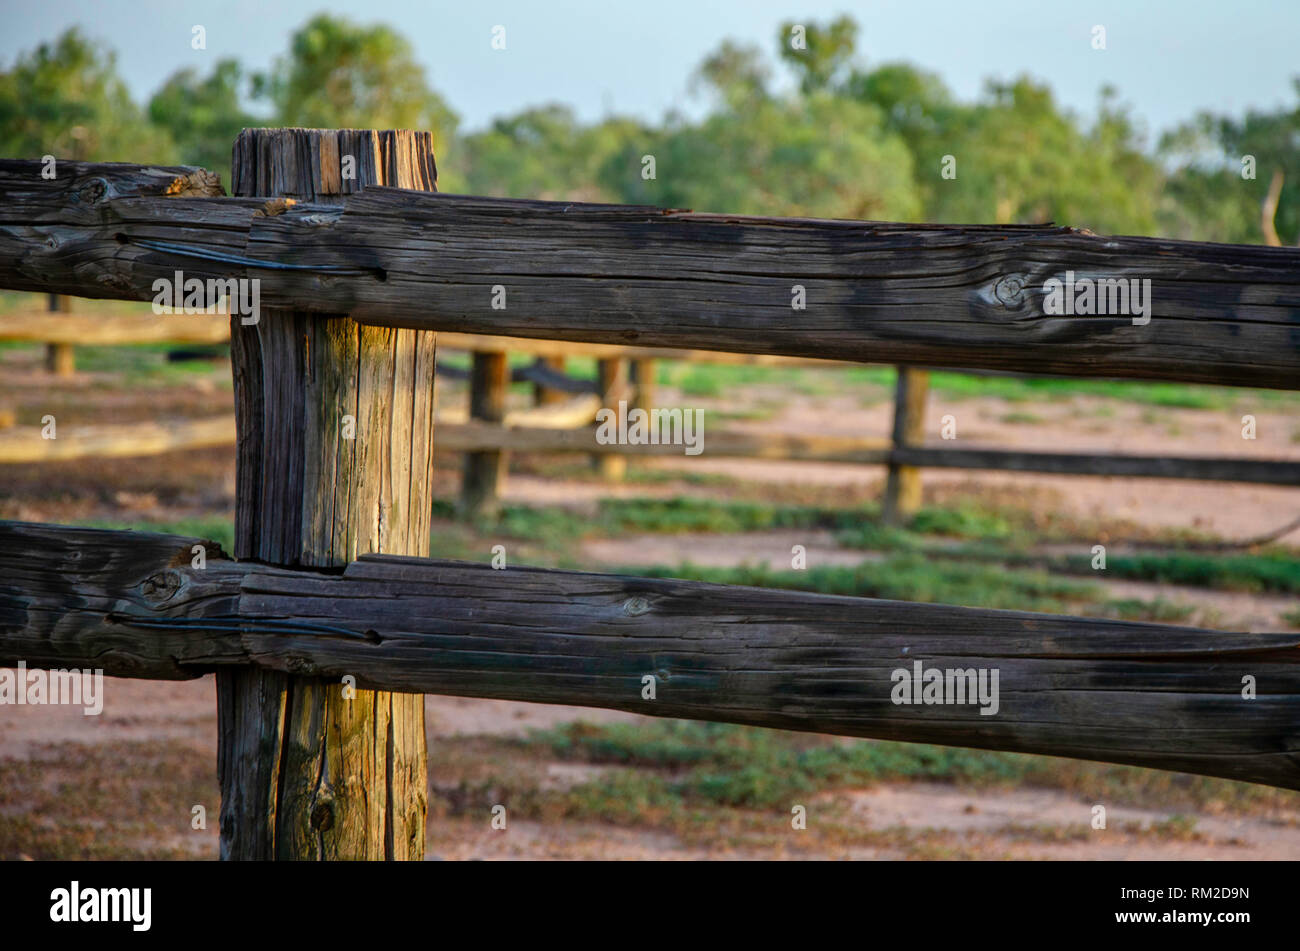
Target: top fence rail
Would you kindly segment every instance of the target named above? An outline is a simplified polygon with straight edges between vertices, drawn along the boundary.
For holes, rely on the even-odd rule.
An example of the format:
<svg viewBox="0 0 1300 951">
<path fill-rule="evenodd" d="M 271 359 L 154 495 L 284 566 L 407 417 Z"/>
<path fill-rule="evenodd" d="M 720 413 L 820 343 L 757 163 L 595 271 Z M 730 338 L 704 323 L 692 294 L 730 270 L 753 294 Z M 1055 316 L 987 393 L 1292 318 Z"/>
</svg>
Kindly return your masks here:
<svg viewBox="0 0 1300 951">
<path fill-rule="evenodd" d="M 1300 249 L 1199 243 L 1135 237 L 1109 237 L 1053 226 L 951 226 L 714 215 L 645 207 L 477 198 L 380 187 L 365 188 L 331 203 L 222 197 L 214 176 L 197 168 L 61 162 L 53 179 L 42 177 L 43 161 L 0 161 L 0 287 L 87 297 L 153 300 L 159 279 L 258 280 L 261 306 L 350 315 L 361 323 L 531 338 L 1033 373 L 1132 378 L 1300 389 Z"/>
</svg>

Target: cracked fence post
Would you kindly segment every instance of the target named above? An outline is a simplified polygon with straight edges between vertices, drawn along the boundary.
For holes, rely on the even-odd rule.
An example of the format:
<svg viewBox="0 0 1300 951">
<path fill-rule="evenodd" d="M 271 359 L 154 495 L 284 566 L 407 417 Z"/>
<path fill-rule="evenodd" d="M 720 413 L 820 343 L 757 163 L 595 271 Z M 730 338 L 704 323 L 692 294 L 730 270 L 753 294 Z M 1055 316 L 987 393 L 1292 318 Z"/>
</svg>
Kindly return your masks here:
<svg viewBox="0 0 1300 951">
<path fill-rule="evenodd" d="M 232 316 L 232 361 L 238 429 L 236 557 L 289 566 L 341 566 L 369 552 L 428 556 L 433 423 L 434 332 L 362 326 L 350 319 L 263 308 L 256 325 Z M 221 802 L 221 855 L 223 859 L 422 859 L 427 803 L 427 757 L 422 695 L 357 689 L 297 672 L 242 669 L 217 674 Z M 435 190 L 436 170 L 429 133 L 408 131 L 254 129 L 242 131 L 234 147 L 232 193 L 243 197 L 282 196 L 331 204 L 369 184 Z"/>
</svg>

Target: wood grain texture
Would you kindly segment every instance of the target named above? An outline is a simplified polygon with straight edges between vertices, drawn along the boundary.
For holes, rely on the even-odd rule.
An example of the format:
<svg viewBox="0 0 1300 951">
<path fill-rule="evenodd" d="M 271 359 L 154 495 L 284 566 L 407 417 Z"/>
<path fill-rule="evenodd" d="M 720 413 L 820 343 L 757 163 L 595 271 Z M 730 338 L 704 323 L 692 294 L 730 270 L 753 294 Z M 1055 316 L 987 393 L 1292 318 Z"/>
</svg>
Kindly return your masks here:
<svg viewBox="0 0 1300 951">
<path fill-rule="evenodd" d="M 0 523 L 0 662 L 96 667 L 121 675 L 173 678 L 242 663 L 266 685 L 287 674 L 325 684 L 349 674 L 369 688 L 603 707 L 660 716 L 724 721 L 778 728 L 1046 754 L 1150 766 L 1300 789 L 1300 633 L 1232 633 L 1175 626 L 842 597 L 680 581 L 365 555 L 340 574 L 210 559 L 205 573 L 188 569 L 191 538 Z M 919 661 L 927 668 L 999 670 L 999 712 L 986 717 L 973 705 L 896 705 L 891 698 L 893 672 Z M 247 773 L 261 759 L 288 758 L 296 787 L 304 737 L 261 732 L 254 717 L 234 724 L 248 732 L 249 746 L 225 747 Z M 326 781 L 327 795 L 310 802 L 318 816 L 346 820 L 344 798 Z M 361 705 L 346 724 L 364 729 L 383 712 Z M 1242 677 L 1255 677 L 1257 698 L 1242 697 Z M 265 704 L 284 704 L 285 691 L 267 689 Z M 337 775 L 340 760 L 329 760 L 317 778 Z M 646 676 L 654 677 L 656 699 L 642 698 Z"/>
<path fill-rule="evenodd" d="M 1300 250 L 1200 244 L 1153 239 L 1101 237 L 1064 228 L 1013 226 L 937 226 L 751 218 L 666 212 L 660 209 L 450 197 L 412 199 L 383 188 L 351 196 L 337 224 L 303 235 L 291 212 L 255 227 L 249 248 L 275 260 L 364 263 L 384 269 L 385 280 L 326 283 L 308 274 L 289 274 L 279 286 L 369 320 L 456 331 L 947 367 L 969 367 L 1102 376 L 1125 376 L 1289 388 L 1300 386 Z M 1129 317 L 1045 317 L 1043 283 L 1070 270 L 1085 276 L 1152 281 L 1151 323 L 1136 327 Z M 498 283 L 508 290 L 508 307 L 494 311 L 490 289 Z M 791 287 L 806 287 L 807 310 L 791 310 Z"/>
<path fill-rule="evenodd" d="M 254 326 L 230 321 L 238 431 L 236 555 L 281 565 L 340 566 L 369 551 L 427 555 L 432 454 L 434 334 L 406 329 L 360 325 L 351 319 L 270 308 Z M 427 777 L 422 697 L 364 690 L 346 697 L 341 682 L 256 669 L 218 674 L 222 789 L 222 856 L 243 859 L 420 859 L 424 851 Z M 426 133 L 284 129 L 243 131 L 233 154 L 234 191 L 243 196 L 306 198 L 323 208 L 369 183 L 431 188 L 436 174 Z M 349 157 L 358 177 L 347 178 L 343 162 Z"/>
<path fill-rule="evenodd" d="M 1048 754 L 1176 769 L 1300 789 L 1300 633 L 1236 634 L 1170 626 L 840 597 L 689 582 L 367 556 L 347 568 L 343 581 L 248 576 L 240 608 L 251 615 L 289 616 L 369 631 L 370 643 L 285 636 L 246 639 L 262 663 L 305 665 L 325 673 L 353 669 L 360 680 L 383 668 L 384 682 L 435 693 L 599 706 L 661 716 L 729 721 L 780 728 Z M 897 706 L 890 701 L 891 674 L 920 660 L 926 667 L 999 669 L 1000 712 L 986 717 L 971 705 Z M 1242 676 L 1256 677 L 1258 698 L 1242 698 Z M 642 699 L 643 676 L 656 677 L 657 699 Z M 359 667 L 354 654 L 368 651 L 374 662 Z"/>
<path fill-rule="evenodd" d="M 256 201 L 159 195 L 160 176 L 129 167 L 71 166 L 70 182 L 40 183 L 38 162 L 0 162 L 0 287 L 101 297 L 152 298 L 151 282 L 183 262 L 198 276 L 258 276 L 266 305 L 348 315 L 366 324 L 597 343 L 738 352 L 868 362 L 1084 376 L 1144 378 L 1292 389 L 1300 386 L 1300 249 L 1208 244 L 1139 237 L 1105 237 L 1067 228 L 1016 225 L 956 226 L 765 218 L 680 212 L 658 208 L 446 196 L 345 182 L 321 200 L 304 200 L 278 214 L 261 214 Z M 1045 282 L 1072 271 L 1079 277 L 1151 281 L 1152 315 L 1144 327 L 1125 316 L 1069 317 L 1044 314 Z M 368 268 L 362 277 L 223 266 L 140 247 L 134 238 L 173 241 L 273 262 Z M 314 183 L 319 159 L 303 152 L 278 167 L 263 157 L 240 165 L 271 185 L 301 174 Z M 366 168 L 411 168 L 410 150 L 356 147 Z M 791 289 L 806 288 L 807 310 L 791 310 Z M 495 284 L 507 289 L 507 308 L 492 309 Z"/>
<path fill-rule="evenodd" d="M 198 538 L 0 521 L 0 666 L 25 661 L 30 667 L 99 668 L 110 676 L 189 680 L 219 665 L 248 662 L 238 629 L 238 593 L 244 570 L 229 560 L 216 542 Z M 195 546 L 201 546 L 206 567 L 195 568 Z M 167 626 L 175 621 L 181 632 Z"/>
</svg>

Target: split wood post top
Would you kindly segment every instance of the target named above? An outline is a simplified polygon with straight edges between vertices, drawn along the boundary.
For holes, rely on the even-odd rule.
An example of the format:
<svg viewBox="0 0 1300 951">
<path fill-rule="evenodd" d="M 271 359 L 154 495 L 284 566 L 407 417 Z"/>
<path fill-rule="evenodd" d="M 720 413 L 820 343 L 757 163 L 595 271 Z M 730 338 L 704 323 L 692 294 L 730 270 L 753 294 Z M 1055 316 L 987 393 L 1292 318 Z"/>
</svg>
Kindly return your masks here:
<svg viewBox="0 0 1300 951">
<path fill-rule="evenodd" d="M 350 319 L 264 308 L 254 326 L 231 316 L 232 361 L 238 429 L 236 557 L 284 565 L 341 566 L 368 552 L 428 556 L 433 422 L 435 336 L 432 332 L 362 326 Z M 425 840 L 427 770 L 423 696 L 353 689 L 338 680 L 313 678 L 309 664 L 288 673 L 244 669 L 218 675 L 219 767 L 222 788 L 221 855 L 230 859 L 421 859 Z M 255 129 L 242 131 L 234 147 L 232 192 L 239 197 L 287 197 L 329 203 L 371 184 L 435 190 L 436 171 L 429 133 L 406 131 Z"/>
</svg>

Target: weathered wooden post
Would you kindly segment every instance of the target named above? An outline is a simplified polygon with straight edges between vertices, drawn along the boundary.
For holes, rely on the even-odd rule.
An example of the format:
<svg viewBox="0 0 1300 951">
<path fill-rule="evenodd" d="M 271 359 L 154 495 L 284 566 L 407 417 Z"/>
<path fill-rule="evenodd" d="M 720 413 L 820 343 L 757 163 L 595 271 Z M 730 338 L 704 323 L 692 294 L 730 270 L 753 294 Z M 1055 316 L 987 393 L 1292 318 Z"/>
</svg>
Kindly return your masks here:
<svg viewBox="0 0 1300 951">
<path fill-rule="evenodd" d="M 469 452 L 465 455 L 461 496 L 463 513 L 469 517 L 495 514 L 499 509 L 507 462 L 506 453 L 497 450 Z M 471 419 L 498 424 L 504 421 L 510 378 L 506 352 L 486 352 L 474 351 L 471 370 L 469 415 Z"/>
<path fill-rule="evenodd" d="M 238 426 L 236 556 L 282 565 L 340 566 L 370 552 L 428 556 L 429 548 L 429 495 L 432 456 L 435 335 L 431 332 L 361 326 L 349 318 L 264 309 L 253 326 L 232 315 L 232 359 Z M 345 684 L 311 677 L 309 669 L 291 674 L 251 669 L 218 674 L 219 766 L 221 785 L 221 856 L 226 859 L 421 859 L 424 851 L 427 786 L 423 696 L 345 688 Z M 330 203 L 370 183 L 434 191 L 437 173 L 429 133 L 406 131 L 256 129 L 242 131 L 234 147 L 232 191 L 239 196 L 281 196 Z"/>
<path fill-rule="evenodd" d="M 75 352 L 72 344 L 63 342 L 46 344 L 46 371 L 60 377 L 72 377 L 75 372 Z M 67 314 L 72 310 L 72 298 L 66 295 L 50 294 L 48 298 L 48 308 L 51 313 Z"/>
<path fill-rule="evenodd" d="M 565 402 L 567 397 L 564 391 L 545 386 L 543 383 L 538 382 L 533 385 L 533 396 L 535 405 L 552 405 Z M 566 356 L 539 356 L 534 365 L 563 374 L 566 370 Z"/>
<path fill-rule="evenodd" d="M 919 445 L 924 440 L 924 420 L 929 384 L 928 370 L 898 367 L 892 436 L 893 448 Z M 882 507 L 882 522 L 894 525 L 901 524 L 914 515 L 920 507 L 922 497 L 921 472 L 917 467 L 900 465 L 890 462 Z"/>
<path fill-rule="evenodd" d="M 635 406 L 649 412 L 653 407 L 655 392 L 657 360 L 642 358 L 632 360 L 630 378 L 632 384 L 635 388 Z"/>
<path fill-rule="evenodd" d="M 602 400 L 602 406 L 617 412 L 619 399 L 627 399 L 630 388 L 629 384 L 628 363 L 626 359 L 611 358 L 597 360 L 598 392 Z M 611 481 L 619 481 L 625 476 L 627 464 L 626 457 L 615 453 L 593 454 L 592 463 L 602 478 Z"/>
</svg>

